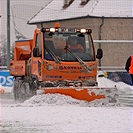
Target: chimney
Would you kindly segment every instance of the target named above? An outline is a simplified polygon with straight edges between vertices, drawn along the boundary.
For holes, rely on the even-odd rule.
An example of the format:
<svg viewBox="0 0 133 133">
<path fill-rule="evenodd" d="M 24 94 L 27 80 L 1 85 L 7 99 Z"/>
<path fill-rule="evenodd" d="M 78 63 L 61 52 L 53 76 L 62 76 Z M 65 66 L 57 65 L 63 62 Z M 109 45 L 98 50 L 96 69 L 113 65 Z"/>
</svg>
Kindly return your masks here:
<svg viewBox="0 0 133 133">
<path fill-rule="evenodd" d="M 64 5 L 68 5 L 70 0 L 64 0 Z"/>
<path fill-rule="evenodd" d="M 64 0 L 64 3 L 63 8 L 65 9 L 66 8 L 71 4 L 73 4 L 71 3 L 75 0 Z"/>
<path fill-rule="evenodd" d="M 81 4 L 79 5 L 85 5 L 91 0 L 81 0 Z"/>
</svg>

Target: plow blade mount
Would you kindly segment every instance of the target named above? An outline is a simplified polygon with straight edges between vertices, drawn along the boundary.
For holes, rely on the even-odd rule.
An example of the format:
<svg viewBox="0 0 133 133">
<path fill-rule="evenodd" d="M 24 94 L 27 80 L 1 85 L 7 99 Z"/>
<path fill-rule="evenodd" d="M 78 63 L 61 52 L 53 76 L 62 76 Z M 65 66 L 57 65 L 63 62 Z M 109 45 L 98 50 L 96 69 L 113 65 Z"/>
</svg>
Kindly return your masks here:
<svg viewBox="0 0 133 133">
<path fill-rule="evenodd" d="M 99 88 L 97 87 L 93 88 L 95 87 L 90 88 L 86 87 L 87 88 L 80 87 L 82 88 L 71 87 L 65 88 L 67 87 L 63 88 L 59 87 L 60 88 L 53 87 L 49 88 L 51 87 L 47 88 L 46 86 L 46 88 L 42 88 L 39 90 L 38 91 L 42 92 L 39 94 L 56 94 L 56 93 L 65 95 L 70 96 L 73 98 L 80 100 L 85 100 L 89 102 L 96 100 L 103 99 L 108 99 L 110 103 L 111 102 L 116 102 L 117 90 L 116 88 Z"/>
</svg>

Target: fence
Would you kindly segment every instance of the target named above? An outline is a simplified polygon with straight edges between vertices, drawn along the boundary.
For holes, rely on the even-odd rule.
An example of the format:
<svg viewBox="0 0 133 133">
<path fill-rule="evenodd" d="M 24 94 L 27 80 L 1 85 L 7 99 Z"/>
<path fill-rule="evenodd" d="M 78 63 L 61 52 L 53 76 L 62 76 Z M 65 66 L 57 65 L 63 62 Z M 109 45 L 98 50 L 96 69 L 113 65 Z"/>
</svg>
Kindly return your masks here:
<svg viewBox="0 0 133 133">
<path fill-rule="evenodd" d="M 94 40 L 94 42 L 97 48 L 102 48 L 103 52 L 103 57 L 100 61 L 99 64 L 99 68 L 103 70 L 122 70 L 124 71 L 126 60 L 127 62 L 128 57 L 132 55 L 133 53 L 133 44 L 132 46 L 133 40 Z"/>
</svg>

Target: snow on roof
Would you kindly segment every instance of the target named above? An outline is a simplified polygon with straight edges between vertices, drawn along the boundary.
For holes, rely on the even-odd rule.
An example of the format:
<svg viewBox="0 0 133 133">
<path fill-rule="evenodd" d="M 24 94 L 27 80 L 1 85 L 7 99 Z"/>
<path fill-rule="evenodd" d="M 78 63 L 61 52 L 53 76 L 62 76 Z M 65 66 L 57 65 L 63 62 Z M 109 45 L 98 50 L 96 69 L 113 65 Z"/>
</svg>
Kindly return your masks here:
<svg viewBox="0 0 133 133">
<path fill-rule="evenodd" d="M 132 17 L 132 7 L 133 3 L 132 0 L 95 0 L 91 0 L 85 5 L 80 5 L 81 1 L 82 0 L 74 0 L 72 4 L 68 7 L 65 9 L 63 9 L 64 0 L 53 0 L 46 6 L 37 14 L 30 20 L 28 22 L 29 24 L 33 24 L 37 23 L 53 21 L 58 20 L 63 20 L 68 19 L 85 17 L 89 16 L 100 17 Z"/>
</svg>

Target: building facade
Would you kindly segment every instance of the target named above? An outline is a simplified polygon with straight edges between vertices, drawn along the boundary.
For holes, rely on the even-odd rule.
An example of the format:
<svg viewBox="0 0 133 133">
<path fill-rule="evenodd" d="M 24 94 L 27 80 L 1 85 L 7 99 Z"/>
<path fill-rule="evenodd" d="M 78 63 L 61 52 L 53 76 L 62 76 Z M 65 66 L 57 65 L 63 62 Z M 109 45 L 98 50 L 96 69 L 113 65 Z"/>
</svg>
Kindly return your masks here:
<svg viewBox="0 0 133 133">
<path fill-rule="evenodd" d="M 67 14 L 66 16 L 62 16 L 66 14 L 61 14 L 57 13 L 57 19 L 52 19 L 53 17 L 51 19 L 47 16 L 42 20 L 36 18 L 40 16 L 39 15 L 43 17 L 44 12 L 48 7 L 46 6 L 42 12 L 33 18 L 34 21 L 28 22 L 31 24 L 33 23 L 37 25 L 37 28 L 46 27 L 54 27 L 55 22 L 59 22 L 61 27 L 72 28 L 91 28 L 92 30 L 93 39 L 96 40 L 107 40 L 107 42 L 99 42 L 95 42 L 96 48 L 102 48 L 103 50 L 103 57 L 100 64 L 105 67 L 113 66 L 114 67 L 124 67 L 125 65 L 126 60 L 132 53 L 133 55 L 133 45 L 131 41 L 132 41 L 133 37 L 133 20 L 131 14 L 130 14 L 132 10 L 128 12 L 129 16 L 123 12 L 123 14 L 121 14 L 113 16 L 106 15 L 104 12 L 104 16 L 98 15 L 93 13 L 91 16 L 89 14 L 84 16 L 82 14 L 78 14 L 80 15 L 76 17 L 71 17 L 71 15 Z M 72 11 L 73 8 L 74 10 L 74 4 L 75 5 L 75 9 L 77 8 L 78 11 L 78 6 L 76 8 L 76 0 L 75 3 L 73 2 L 65 9 L 62 10 L 67 10 Z M 91 0 L 85 2 L 89 8 Z M 106 6 L 110 6 L 108 5 L 103 5 L 106 3 L 101 3 L 101 5 Z M 78 5 L 83 1 L 77 0 L 79 1 Z M 53 3 L 58 1 L 57 0 L 53 0 Z M 110 40 L 114 41 L 116 42 L 108 42 Z M 75 12 L 75 16 L 76 16 L 78 12 Z M 120 0 L 113 0 L 115 2 Z M 53 10 L 51 2 L 51 6 L 49 5 Z M 94 7 L 100 9 L 98 8 L 100 7 L 96 6 Z M 73 5 L 73 7 L 68 7 L 71 6 Z M 62 4 L 61 7 L 62 9 Z M 123 7 L 124 9 L 124 4 Z M 58 9 L 59 11 L 59 6 Z M 86 9 L 84 12 L 85 13 Z M 45 18 L 46 18 L 46 22 L 45 19 Z M 124 40 L 126 41 L 121 41 Z"/>
</svg>

